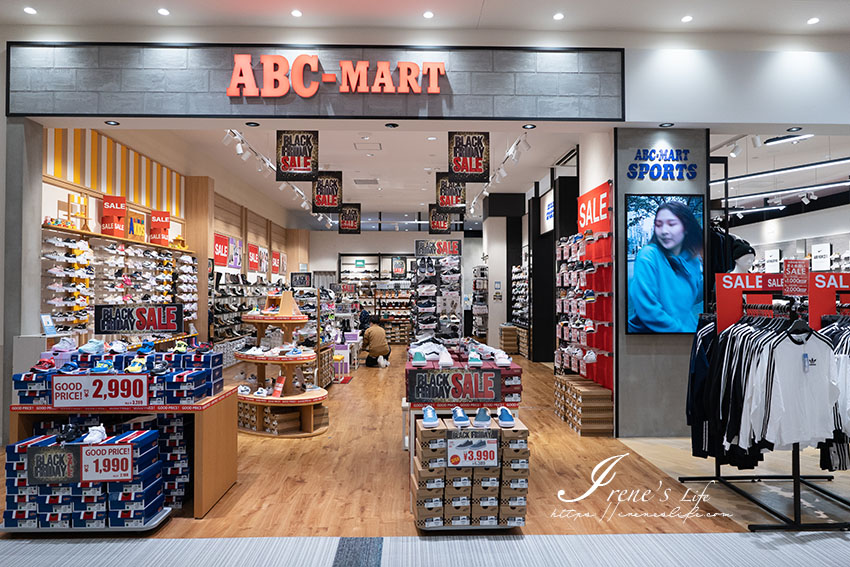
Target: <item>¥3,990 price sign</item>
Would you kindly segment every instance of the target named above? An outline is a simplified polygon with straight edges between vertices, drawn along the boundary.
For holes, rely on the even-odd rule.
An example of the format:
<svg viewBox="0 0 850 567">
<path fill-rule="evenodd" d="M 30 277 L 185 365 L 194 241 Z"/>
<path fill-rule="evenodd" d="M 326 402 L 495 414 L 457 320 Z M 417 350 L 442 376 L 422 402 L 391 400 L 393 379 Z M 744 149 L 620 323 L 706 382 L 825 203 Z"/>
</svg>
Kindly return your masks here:
<svg viewBox="0 0 850 567">
<path fill-rule="evenodd" d="M 148 395 L 147 374 L 91 374 L 89 375 L 55 375 L 52 380 L 53 406 L 58 408 L 67 407 L 133 407 L 146 406 L 148 402 Z"/>
<path fill-rule="evenodd" d="M 113 445 L 94 445 L 82 446 L 80 458 L 81 462 L 81 482 L 127 482 L 132 480 L 132 472 L 133 452 L 131 444 L 115 444 Z"/>
<path fill-rule="evenodd" d="M 447 432 L 447 464 L 451 467 L 493 467 L 498 466 L 498 431 L 489 429 L 464 429 L 462 430 L 451 430 Z"/>
</svg>

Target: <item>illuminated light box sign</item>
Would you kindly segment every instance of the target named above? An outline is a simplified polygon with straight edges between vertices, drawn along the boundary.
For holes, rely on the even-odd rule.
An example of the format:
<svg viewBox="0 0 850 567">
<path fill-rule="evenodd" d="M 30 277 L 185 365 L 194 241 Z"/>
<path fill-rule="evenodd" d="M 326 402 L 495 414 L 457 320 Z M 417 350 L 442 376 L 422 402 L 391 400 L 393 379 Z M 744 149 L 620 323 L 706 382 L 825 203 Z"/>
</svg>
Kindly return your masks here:
<svg viewBox="0 0 850 567">
<path fill-rule="evenodd" d="M 318 174 L 319 152 L 319 131 L 277 131 L 277 148 L 276 181 L 306 181 L 315 179 Z"/>
<path fill-rule="evenodd" d="M 183 303 L 170 303 L 169 304 L 147 305 L 140 304 L 132 305 L 95 305 L 95 334 L 140 333 L 177 333 L 183 331 Z"/>
<path fill-rule="evenodd" d="M 451 234 L 451 214 L 446 212 L 441 212 L 435 204 L 429 204 L 429 234 Z"/>
<path fill-rule="evenodd" d="M 440 212 L 450 212 L 461 213 L 465 212 L 466 204 L 466 184 L 463 182 L 450 181 L 448 173 L 437 173 L 435 177 L 436 185 L 436 203 L 437 207 Z"/>
<path fill-rule="evenodd" d="M 338 234 L 361 234 L 361 222 L 362 218 L 361 211 L 361 203 L 349 203 L 341 206 L 338 215 Z"/>
<path fill-rule="evenodd" d="M 341 171 L 324 171 L 319 173 L 313 182 L 312 187 L 312 212 L 317 213 L 338 212 L 341 205 L 343 196 L 343 175 Z"/>
<path fill-rule="evenodd" d="M 336 93 L 349 93 L 422 94 L 424 89 L 425 94 L 440 94 L 439 77 L 446 74 L 445 62 L 423 62 L 421 67 L 416 62 L 400 61 L 392 68 L 389 61 L 376 61 L 373 78 L 369 83 L 371 61 L 342 60 L 338 64 L 339 74 L 330 72 L 321 64 L 319 56 L 314 54 L 300 54 L 291 61 L 285 56 L 272 54 L 260 54 L 260 62 L 263 88 L 258 88 L 253 67 L 255 63 L 251 54 L 235 54 L 231 79 L 226 91 L 229 97 L 252 97 L 273 98 L 286 96 L 291 90 L 299 97 L 310 98 L 316 95 L 323 84 L 337 85 Z M 398 81 L 394 80 L 393 72 L 397 68 Z"/>
<path fill-rule="evenodd" d="M 659 180 L 666 181 L 683 181 L 696 179 L 698 171 L 698 164 L 689 162 L 690 149 L 658 148 L 642 148 L 637 150 L 632 162 L 628 166 L 627 178 L 640 180 L 649 179 L 653 181 Z"/>
<path fill-rule="evenodd" d="M 451 181 L 460 182 L 478 182 L 485 183 L 489 181 L 490 173 L 490 145 L 488 132 L 448 132 L 448 161 L 449 171 L 448 176 Z"/>
</svg>

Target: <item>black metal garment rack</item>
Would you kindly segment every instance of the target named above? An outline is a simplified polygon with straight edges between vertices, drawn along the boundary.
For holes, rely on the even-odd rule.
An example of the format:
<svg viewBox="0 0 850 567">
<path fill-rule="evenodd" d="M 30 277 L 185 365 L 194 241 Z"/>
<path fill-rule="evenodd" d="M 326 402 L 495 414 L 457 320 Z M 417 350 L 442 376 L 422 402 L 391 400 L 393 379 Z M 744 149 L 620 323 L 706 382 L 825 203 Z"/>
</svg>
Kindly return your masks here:
<svg viewBox="0 0 850 567">
<path fill-rule="evenodd" d="M 818 485 L 815 481 L 834 481 L 834 475 L 800 475 L 800 443 L 793 443 L 791 452 L 792 470 L 790 475 L 723 475 L 719 461 L 716 456 L 714 476 L 684 476 L 678 478 L 679 482 L 716 482 L 756 505 L 777 519 L 780 523 L 758 524 L 748 524 L 748 529 L 754 532 L 765 531 L 850 531 L 850 522 L 816 522 L 806 523 L 802 522 L 801 495 L 803 486 L 849 509 L 850 501 Z M 739 487 L 735 483 L 747 482 L 756 483 L 767 481 L 793 482 L 793 518 L 787 516 Z M 784 306 L 744 304 L 744 313 L 748 309 L 761 311 L 772 310 L 776 313 L 786 313 L 793 317 L 802 312 L 801 308 Z M 722 454 L 722 441 L 718 440 L 715 455 Z"/>
</svg>

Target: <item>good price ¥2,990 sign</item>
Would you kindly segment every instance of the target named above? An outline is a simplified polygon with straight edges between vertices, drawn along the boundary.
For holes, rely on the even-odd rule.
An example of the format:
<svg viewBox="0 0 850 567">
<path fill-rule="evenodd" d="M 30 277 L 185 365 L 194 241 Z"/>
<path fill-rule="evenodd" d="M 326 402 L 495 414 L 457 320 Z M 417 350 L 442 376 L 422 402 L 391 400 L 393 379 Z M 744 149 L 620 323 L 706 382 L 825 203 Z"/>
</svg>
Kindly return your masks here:
<svg viewBox="0 0 850 567">
<path fill-rule="evenodd" d="M 57 408 L 77 408 L 100 407 L 118 408 L 146 406 L 148 402 L 147 374 L 91 374 L 89 375 L 55 375 L 52 382 L 53 406 Z"/>
</svg>

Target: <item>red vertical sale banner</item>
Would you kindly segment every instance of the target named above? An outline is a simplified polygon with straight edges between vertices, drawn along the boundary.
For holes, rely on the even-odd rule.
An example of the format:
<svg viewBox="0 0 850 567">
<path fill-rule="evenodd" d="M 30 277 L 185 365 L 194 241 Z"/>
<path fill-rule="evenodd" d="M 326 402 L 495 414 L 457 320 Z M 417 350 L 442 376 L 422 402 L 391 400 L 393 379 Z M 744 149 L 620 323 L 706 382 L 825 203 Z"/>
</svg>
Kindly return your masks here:
<svg viewBox="0 0 850 567">
<path fill-rule="evenodd" d="M 280 252 L 272 252 L 271 263 L 271 274 L 280 274 Z"/>
<path fill-rule="evenodd" d="M 214 264 L 217 266 L 227 266 L 228 262 L 229 246 L 229 237 L 221 235 L 216 233 L 214 236 Z"/>
<path fill-rule="evenodd" d="M 783 295 L 790 296 L 803 296 L 808 295 L 809 271 L 809 260 L 804 259 L 800 260 L 785 259 L 783 269 Z"/>
<path fill-rule="evenodd" d="M 103 200 L 103 212 L 101 220 L 101 234 L 122 237 L 126 236 L 125 227 L 125 218 L 127 214 L 126 202 L 126 198 L 122 196 L 116 196 L 104 195 Z"/>
<path fill-rule="evenodd" d="M 170 222 L 170 211 L 155 211 L 157 210 L 151 212 L 151 218 L 149 238 L 151 243 L 167 246 L 169 244 Z"/>
<path fill-rule="evenodd" d="M 249 243 L 247 248 L 248 252 L 248 270 L 254 272 L 259 271 L 260 265 L 259 253 L 259 249 L 257 245 Z"/>
<path fill-rule="evenodd" d="M 592 190 L 578 197 L 578 224 L 579 232 L 583 232 L 589 229 L 595 232 L 610 232 L 611 223 L 610 204 L 611 188 L 610 183 L 606 181 Z"/>
</svg>

